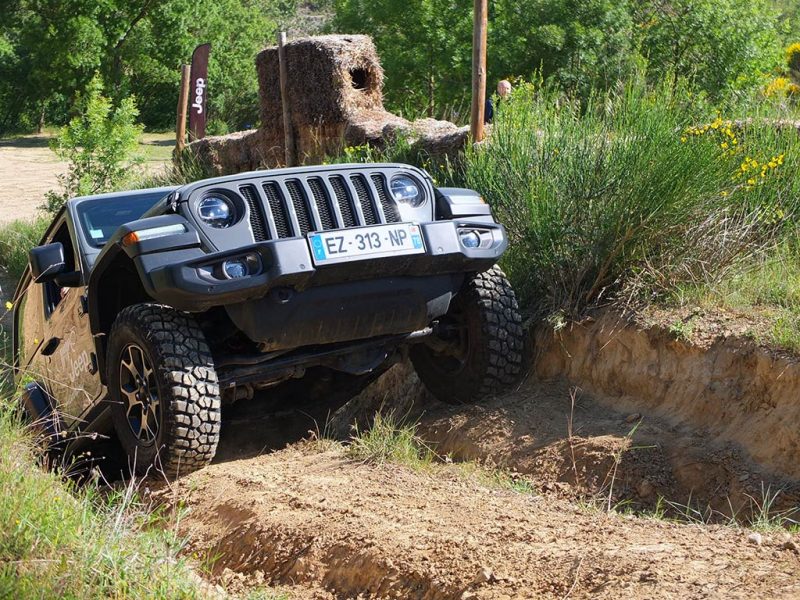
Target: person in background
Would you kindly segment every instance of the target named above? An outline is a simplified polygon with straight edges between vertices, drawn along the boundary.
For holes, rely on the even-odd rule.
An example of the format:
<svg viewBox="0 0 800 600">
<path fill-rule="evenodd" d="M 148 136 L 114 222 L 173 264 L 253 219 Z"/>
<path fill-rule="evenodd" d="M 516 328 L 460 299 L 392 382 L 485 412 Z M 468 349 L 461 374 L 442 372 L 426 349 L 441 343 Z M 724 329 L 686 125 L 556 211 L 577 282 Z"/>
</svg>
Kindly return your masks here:
<svg viewBox="0 0 800 600">
<path fill-rule="evenodd" d="M 512 87 L 510 82 L 504 79 L 498 82 L 497 87 L 497 92 L 499 99 L 498 101 L 502 100 L 510 95 Z M 491 123 L 494 115 L 494 108 L 491 97 L 487 97 L 485 106 L 484 117 L 484 123 Z"/>
</svg>

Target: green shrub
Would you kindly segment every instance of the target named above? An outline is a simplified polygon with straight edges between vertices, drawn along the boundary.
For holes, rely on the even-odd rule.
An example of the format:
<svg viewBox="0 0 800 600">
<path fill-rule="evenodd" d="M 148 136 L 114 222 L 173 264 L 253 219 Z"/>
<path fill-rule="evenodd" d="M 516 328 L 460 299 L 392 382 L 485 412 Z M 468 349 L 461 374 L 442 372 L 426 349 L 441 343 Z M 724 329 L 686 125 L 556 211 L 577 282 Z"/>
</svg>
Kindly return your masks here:
<svg viewBox="0 0 800 600">
<path fill-rule="evenodd" d="M 552 90 L 523 85 L 498 110 L 491 138 L 485 145 L 467 148 L 464 164 L 448 175 L 451 180 L 482 192 L 508 229 L 511 245 L 503 263 L 517 287 L 536 312 L 577 314 L 588 306 L 621 297 L 651 298 L 681 282 L 718 280 L 742 259 L 769 245 L 795 222 L 800 194 L 800 142 L 794 130 L 752 124 L 744 128 L 730 121 L 696 112 L 683 88 L 673 94 L 666 85 L 650 90 L 637 78 L 622 89 L 592 96 L 586 104 L 573 101 Z"/>
<path fill-rule="evenodd" d="M 49 191 L 46 195 L 46 200 L 42 208 L 51 213 L 56 213 L 69 198 L 111 191 L 120 187 L 129 177 L 133 166 L 140 163 L 143 159 L 134 155 L 143 128 L 135 123 L 138 112 L 133 98 L 124 98 L 115 109 L 110 100 L 102 95 L 103 88 L 99 77 L 95 77 L 89 85 L 82 115 L 72 119 L 68 125 L 62 128 L 52 146 L 53 151 L 62 159 L 70 162 L 67 174 L 58 177 L 63 188 L 61 192 Z"/>
</svg>

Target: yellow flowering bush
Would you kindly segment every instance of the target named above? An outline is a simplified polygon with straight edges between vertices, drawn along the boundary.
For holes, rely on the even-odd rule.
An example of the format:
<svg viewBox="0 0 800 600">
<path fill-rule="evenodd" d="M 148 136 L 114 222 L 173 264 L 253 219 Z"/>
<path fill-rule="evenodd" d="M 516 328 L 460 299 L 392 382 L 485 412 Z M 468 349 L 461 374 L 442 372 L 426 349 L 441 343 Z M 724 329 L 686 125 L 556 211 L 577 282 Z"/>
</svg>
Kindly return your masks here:
<svg viewBox="0 0 800 600">
<path fill-rule="evenodd" d="M 786 50 L 786 63 L 789 68 L 796 71 L 800 71 L 800 42 L 797 42 L 790 45 Z"/>
<path fill-rule="evenodd" d="M 713 122 L 697 126 L 692 126 L 685 129 L 681 138 L 681 143 L 686 143 L 691 137 L 712 136 L 725 155 L 734 155 L 738 150 L 740 142 L 734 129 L 734 123 L 730 120 L 724 120 L 718 116 Z"/>
<path fill-rule="evenodd" d="M 777 77 L 768 84 L 764 90 L 764 95 L 768 97 L 773 97 L 786 94 L 790 85 L 793 85 L 788 77 Z"/>
</svg>

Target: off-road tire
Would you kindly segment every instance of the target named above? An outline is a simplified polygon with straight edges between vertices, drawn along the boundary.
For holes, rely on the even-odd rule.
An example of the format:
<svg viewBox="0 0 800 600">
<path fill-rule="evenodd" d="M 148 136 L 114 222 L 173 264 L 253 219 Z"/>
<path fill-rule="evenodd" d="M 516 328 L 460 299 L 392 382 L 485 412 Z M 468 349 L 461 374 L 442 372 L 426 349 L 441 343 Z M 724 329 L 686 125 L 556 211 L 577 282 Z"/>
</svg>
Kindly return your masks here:
<svg viewBox="0 0 800 600">
<path fill-rule="evenodd" d="M 156 304 L 138 304 L 123 309 L 117 317 L 110 332 L 107 368 L 114 426 L 122 446 L 134 471 L 141 475 L 155 470 L 171 478 L 195 471 L 209 464 L 215 454 L 219 438 L 221 419 L 219 385 L 211 354 L 203 333 L 194 318 L 173 308 Z M 122 352 L 133 343 L 141 348 L 151 361 L 159 397 L 160 415 L 155 441 L 145 444 L 137 438 L 128 420 L 126 405 L 120 387 Z"/>
<path fill-rule="evenodd" d="M 515 294 L 503 271 L 495 265 L 491 270 L 469 276 L 452 302 L 448 315 L 456 315 L 466 334 L 466 346 L 463 359 L 458 361 L 436 352 L 433 347 L 421 343 L 412 348 L 410 355 L 418 375 L 429 391 L 441 401 L 454 404 L 479 403 L 508 390 L 518 384 L 524 374 L 525 352 L 525 334 Z"/>
</svg>

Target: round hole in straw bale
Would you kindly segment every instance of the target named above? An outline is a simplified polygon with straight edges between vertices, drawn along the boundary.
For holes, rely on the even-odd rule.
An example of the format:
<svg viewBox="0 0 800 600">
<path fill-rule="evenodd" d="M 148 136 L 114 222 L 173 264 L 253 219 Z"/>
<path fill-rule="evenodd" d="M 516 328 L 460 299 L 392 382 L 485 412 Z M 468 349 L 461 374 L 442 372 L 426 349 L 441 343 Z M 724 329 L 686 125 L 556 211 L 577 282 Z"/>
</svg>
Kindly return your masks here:
<svg viewBox="0 0 800 600">
<path fill-rule="evenodd" d="M 351 80 L 352 87 L 357 90 L 369 90 L 371 86 L 370 83 L 369 72 L 367 69 L 359 68 L 350 69 L 349 73 Z"/>
</svg>

